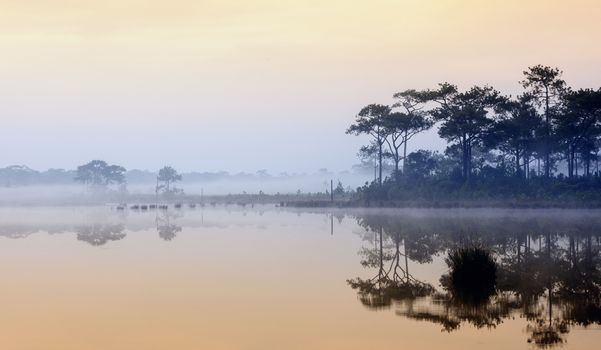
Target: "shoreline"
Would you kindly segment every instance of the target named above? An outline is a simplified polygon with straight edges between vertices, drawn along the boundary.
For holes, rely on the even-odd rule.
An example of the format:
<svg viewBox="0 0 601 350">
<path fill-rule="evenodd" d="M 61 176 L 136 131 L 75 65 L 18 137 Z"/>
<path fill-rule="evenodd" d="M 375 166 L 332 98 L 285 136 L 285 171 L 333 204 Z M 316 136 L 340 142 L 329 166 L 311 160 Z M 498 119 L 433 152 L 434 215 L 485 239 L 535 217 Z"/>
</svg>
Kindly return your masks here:
<svg viewBox="0 0 601 350">
<path fill-rule="evenodd" d="M 601 200 L 593 202 L 575 201 L 543 200 L 425 200 L 403 201 L 385 201 L 379 200 L 377 201 L 296 201 L 285 202 L 280 205 L 284 207 L 301 208 L 359 208 L 390 209 L 398 208 L 417 209 L 436 208 L 445 209 L 462 208 L 466 209 L 477 208 L 512 209 L 601 209 Z"/>
<path fill-rule="evenodd" d="M 277 208 L 308 209 L 456 209 L 476 209 L 480 208 L 503 209 L 601 209 L 601 201 L 555 200 L 530 200 L 524 199 L 482 200 L 478 199 L 452 200 L 374 200 L 370 201 L 350 199 L 350 198 L 330 200 L 331 199 L 293 198 L 298 196 L 252 195 L 238 195 L 206 196 L 202 198 L 193 195 L 176 198 L 157 200 L 148 196 L 134 196 L 126 198 L 63 198 L 55 200 L 40 200 L 30 199 L 22 201 L 0 201 L 0 207 L 64 207 L 73 206 L 77 207 L 108 206 L 123 209 L 135 210 L 142 206 L 167 206 L 171 209 L 194 207 L 203 207 L 228 206 L 244 208 L 265 205 L 272 205 Z"/>
</svg>

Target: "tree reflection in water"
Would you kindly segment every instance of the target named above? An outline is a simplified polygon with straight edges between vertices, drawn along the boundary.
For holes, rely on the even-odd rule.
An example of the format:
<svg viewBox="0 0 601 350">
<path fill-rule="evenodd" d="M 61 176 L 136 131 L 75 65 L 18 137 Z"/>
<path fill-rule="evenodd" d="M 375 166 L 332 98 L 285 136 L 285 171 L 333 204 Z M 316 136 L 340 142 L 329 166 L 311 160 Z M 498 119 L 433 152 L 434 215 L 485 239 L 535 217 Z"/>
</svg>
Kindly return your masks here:
<svg viewBox="0 0 601 350">
<path fill-rule="evenodd" d="M 547 217 L 534 218 L 522 217 L 444 217 L 376 214 L 357 215 L 357 223 L 365 229 L 363 238 L 369 244 L 360 251 L 362 266 L 376 272 L 372 278 L 348 280 L 349 285 L 356 290 L 360 301 L 369 308 L 377 309 L 394 307 L 396 314 L 407 318 L 440 324 L 447 331 L 455 331 L 467 322 L 477 328 L 494 328 L 508 318 L 520 317 L 526 320 L 527 341 L 540 348 L 547 348 L 564 343 L 571 328 L 601 324 L 601 286 L 600 253 L 601 219 L 578 219 Z M 489 252 L 495 262 L 496 288 L 480 288 L 479 284 L 491 284 L 484 278 L 476 278 L 466 283 L 462 292 L 451 282 L 455 264 L 452 259 L 447 259 L 451 272 L 440 277 L 440 288 L 419 280 L 409 272 L 409 265 L 416 263 L 421 264 L 431 262 L 434 256 L 444 256 L 463 248 L 477 246 Z M 465 297 L 466 290 L 472 293 L 479 288 L 484 292 L 478 297 Z"/>
<path fill-rule="evenodd" d="M 481 247 L 474 246 L 450 250 L 448 256 L 445 261 L 449 269 L 449 273 L 444 275 L 440 279 L 441 285 L 452 295 L 453 299 L 463 304 L 469 304 L 473 306 L 478 306 L 486 303 L 494 295 L 496 290 L 497 266 L 491 251 Z"/>
<path fill-rule="evenodd" d="M 400 250 L 401 240 L 401 236 L 397 234 L 392 236 L 394 250 L 390 252 L 389 247 L 385 247 L 383 227 L 379 226 L 377 229 L 373 248 L 365 248 L 360 253 L 363 257 L 361 263 L 364 267 L 377 269 L 377 273 L 374 277 L 367 279 L 356 278 L 348 281 L 352 288 L 358 290 L 359 296 L 362 303 L 367 306 L 373 308 L 384 308 L 390 306 L 393 300 L 409 300 L 421 296 L 429 295 L 434 291 L 433 287 L 416 279 L 410 274 L 408 269 L 407 250 L 405 246 L 402 254 Z M 405 267 L 400 266 L 402 257 L 405 263 Z"/>
<path fill-rule="evenodd" d="M 157 213 L 155 221 L 156 221 L 156 228 L 160 238 L 166 241 L 170 241 L 174 239 L 178 233 L 182 231 L 182 227 L 175 225 L 172 221 L 181 216 L 181 214 L 176 213 L 166 210 L 162 210 Z"/>
<path fill-rule="evenodd" d="M 80 226 L 75 229 L 77 233 L 77 239 L 88 243 L 94 246 L 100 246 L 105 244 L 110 241 L 115 241 L 123 239 L 126 235 L 123 231 L 124 231 L 124 226 L 119 224 L 92 224 L 94 225 Z"/>
</svg>

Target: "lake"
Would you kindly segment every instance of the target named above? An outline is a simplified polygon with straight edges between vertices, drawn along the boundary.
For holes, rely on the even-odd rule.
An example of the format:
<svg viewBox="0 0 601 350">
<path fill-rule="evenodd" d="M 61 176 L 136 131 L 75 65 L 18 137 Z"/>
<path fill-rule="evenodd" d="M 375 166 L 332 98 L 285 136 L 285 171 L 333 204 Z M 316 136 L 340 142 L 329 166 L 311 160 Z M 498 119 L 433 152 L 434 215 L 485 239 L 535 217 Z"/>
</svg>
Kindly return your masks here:
<svg viewBox="0 0 601 350">
<path fill-rule="evenodd" d="M 447 209 L 415 210 L 316 210 L 287 209 L 270 206 L 226 206 L 155 210 L 118 210 L 108 207 L 36 207 L 0 208 L 0 273 L 3 282 L 0 291 L 0 345 L 2 349 L 372 349 L 382 348 L 435 349 L 533 349 L 537 348 L 592 349 L 601 344 L 601 211 Z M 496 292 L 477 302 L 463 300 L 449 291 L 444 282 L 450 270 L 445 261 L 449 252 L 465 246 L 478 246 L 491 252 L 497 264 Z"/>
</svg>

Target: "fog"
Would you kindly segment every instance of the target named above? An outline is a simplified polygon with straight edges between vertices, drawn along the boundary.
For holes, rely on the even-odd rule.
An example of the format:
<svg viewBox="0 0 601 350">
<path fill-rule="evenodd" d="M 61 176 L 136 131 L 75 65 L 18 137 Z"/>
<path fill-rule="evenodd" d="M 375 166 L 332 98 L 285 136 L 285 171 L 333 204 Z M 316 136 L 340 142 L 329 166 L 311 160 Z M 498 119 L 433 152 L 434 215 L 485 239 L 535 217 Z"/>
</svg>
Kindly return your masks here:
<svg viewBox="0 0 601 350">
<path fill-rule="evenodd" d="M 182 181 L 176 184 L 177 188 L 183 190 L 183 198 L 173 198 L 167 201 L 187 200 L 184 198 L 197 198 L 201 196 L 223 196 L 231 194 L 252 195 L 264 194 L 268 195 L 287 194 L 329 193 L 332 180 L 335 188 L 339 181 L 347 191 L 352 191 L 366 182 L 373 180 L 373 174 L 365 173 L 332 173 L 326 172 L 322 174 L 266 176 L 259 176 L 250 174 L 234 176 L 227 175 L 215 176 L 216 178 L 202 181 L 188 178 L 183 174 Z M 149 173 L 150 179 L 137 179 L 126 184 L 124 192 L 120 192 L 114 185 L 101 193 L 94 192 L 89 186 L 77 183 L 71 179 L 66 179 L 60 183 L 52 184 L 41 184 L 37 183 L 0 186 L 0 205 L 6 206 L 15 205 L 59 205 L 122 202 L 134 201 L 142 197 L 148 199 L 154 197 L 156 187 L 155 174 Z M 161 196 L 161 202 L 166 200 Z"/>
<path fill-rule="evenodd" d="M 587 209 L 427 209 L 407 208 L 403 209 L 337 208 L 322 209 L 282 208 L 269 204 L 252 206 L 229 205 L 208 205 L 203 207 L 162 210 L 117 210 L 115 206 L 107 205 L 81 206 L 56 206 L 12 207 L 4 206 L 0 208 L 0 236 L 12 238 L 22 238 L 34 233 L 42 232 L 51 234 L 73 232 L 82 227 L 120 225 L 122 230 L 135 231 L 151 230 L 156 228 L 158 219 L 167 221 L 182 228 L 246 226 L 262 227 L 272 225 L 285 225 L 302 222 L 302 217 L 321 218 L 326 227 L 330 229 L 330 220 L 335 220 L 338 226 L 344 222 L 353 226 L 358 222 L 380 224 L 402 223 L 405 230 L 423 233 L 429 232 L 440 233 L 448 231 L 459 235 L 500 233 L 510 235 L 535 232 L 572 233 L 576 232 L 597 233 L 601 225 L 600 210 Z M 358 227 L 353 227 L 358 234 L 366 233 Z"/>
</svg>

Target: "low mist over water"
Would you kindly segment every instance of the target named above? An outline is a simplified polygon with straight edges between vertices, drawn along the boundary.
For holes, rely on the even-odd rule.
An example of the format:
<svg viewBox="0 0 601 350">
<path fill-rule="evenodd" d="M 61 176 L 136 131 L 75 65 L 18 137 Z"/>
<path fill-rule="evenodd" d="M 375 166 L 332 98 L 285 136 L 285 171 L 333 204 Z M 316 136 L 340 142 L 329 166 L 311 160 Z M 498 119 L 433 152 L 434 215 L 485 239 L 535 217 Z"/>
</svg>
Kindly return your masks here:
<svg viewBox="0 0 601 350">
<path fill-rule="evenodd" d="M 122 184 L 111 183 L 101 186 L 76 181 L 78 174 L 77 170 L 61 170 L 37 171 L 24 166 L 12 166 L 0 169 L 0 205 L 57 205 L 90 203 L 103 204 L 107 202 L 151 201 L 187 201 L 200 199 L 201 195 L 211 196 L 240 195 L 256 195 L 260 193 L 269 195 L 286 194 L 326 193 L 330 191 L 332 185 L 339 186 L 345 191 L 351 191 L 373 178 L 373 168 L 359 168 L 351 171 L 337 172 L 321 169 L 311 173 L 293 174 L 284 173 L 271 175 L 266 169 L 253 173 L 243 173 L 231 174 L 227 172 L 201 172 L 180 173 L 181 178 L 175 185 L 182 191 L 176 196 L 170 196 L 161 188 L 157 189 L 158 172 L 135 170 L 124 171 Z M 199 197 L 190 199 L 186 196 Z"/>
</svg>

